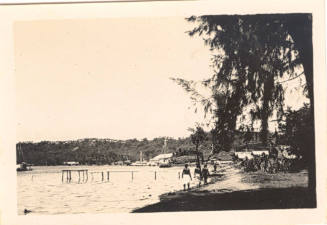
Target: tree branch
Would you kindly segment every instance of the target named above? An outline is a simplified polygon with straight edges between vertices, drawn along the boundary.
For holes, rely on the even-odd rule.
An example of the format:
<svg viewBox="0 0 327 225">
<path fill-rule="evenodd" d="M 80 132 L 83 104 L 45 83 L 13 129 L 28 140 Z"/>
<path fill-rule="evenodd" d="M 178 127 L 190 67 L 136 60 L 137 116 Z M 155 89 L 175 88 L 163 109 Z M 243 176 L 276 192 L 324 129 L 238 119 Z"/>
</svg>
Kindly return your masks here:
<svg viewBox="0 0 327 225">
<path fill-rule="evenodd" d="M 295 79 L 299 77 L 304 74 L 304 70 L 303 72 L 296 76 L 284 81 L 278 82 L 276 83 L 279 84 L 284 83 Z"/>
</svg>

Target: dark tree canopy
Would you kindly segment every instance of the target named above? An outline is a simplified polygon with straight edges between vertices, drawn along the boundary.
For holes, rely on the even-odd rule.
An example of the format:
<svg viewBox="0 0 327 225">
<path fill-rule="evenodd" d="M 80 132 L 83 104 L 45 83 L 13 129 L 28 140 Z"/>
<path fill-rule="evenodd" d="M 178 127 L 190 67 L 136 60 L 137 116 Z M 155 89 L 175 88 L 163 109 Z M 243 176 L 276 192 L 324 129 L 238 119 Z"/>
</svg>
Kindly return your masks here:
<svg viewBox="0 0 327 225">
<path fill-rule="evenodd" d="M 186 20 L 197 23 L 197 27 L 187 33 L 191 36 L 197 34 L 203 37 L 206 44 L 210 46 L 211 50 L 223 50 L 215 56 L 214 63 L 219 68 L 218 75 L 223 76 L 227 76 L 234 73 L 238 76 L 245 74 L 254 81 L 259 75 L 266 79 L 269 74 L 282 77 L 286 73 L 291 77 L 295 75 L 294 68 L 300 65 L 304 66 L 303 67 L 308 89 L 309 100 L 313 100 L 313 95 L 312 91 L 313 83 L 312 38 L 312 18 L 311 14 L 272 14 L 268 15 L 232 15 L 190 17 Z M 249 82 L 249 86 L 256 87 L 253 83 Z M 258 94 L 256 92 L 253 97 Z"/>
<path fill-rule="evenodd" d="M 194 100 L 199 101 L 203 104 L 205 111 L 213 113 L 216 125 L 214 130 L 220 137 L 220 149 L 229 149 L 224 143 L 228 142 L 236 125 L 237 117 L 242 114 L 245 107 L 250 105 L 252 120 L 261 120 L 261 138 L 265 144 L 267 140 L 269 118 L 276 109 L 279 119 L 283 115 L 284 95 L 284 90 L 282 83 L 302 75 L 306 78 L 306 89 L 313 111 L 312 52 L 312 23 L 310 14 L 274 14 L 270 15 L 228 15 L 191 17 L 186 20 L 195 23 L 195 28 L 187 33 L 191 36 L 198 35 L 204 39 L 205 44 L 209 46 L 213 54 L 212 60 L 213 74 L 208 80 L 202 81 L 203 85 L 211 89 L 212 95 L 210 99 L 201 98 L 194 86 L 194 82 L 178 79 L 174 80 L 187 91 L 191 93 Z"/>
<path fill-rule="evenodd" d="M 292 153 L 303 157 L 304 161 L 308 160 L 310 152 L 308 149 L 312 148 L 312 141 L 308 139 L 310 138 L 310 133 L 314 129 L 313 124 L 311 120 L 310 110 L 309 105 L 305 104 L 303 107 L 298 110 L 289 109 L 285 112 L 284 117 L 283 123 L 280 123 L 279 126 L 284 140 L 283 141 L 291 146 Z"/>
<path fill-rule="evenodd" d="M 195 146 L 196 151 L 197 155 L 197 163 L 201 171 L 200 160 L 200 155 L 202 155 L 202 162 L 203 160 L 203 154 L 200 154 L 199 150 L 199 146 L 206 141 L 207 137 L 207 135 L 201 126 L 197 125 L 195 129 L 190 129 L 192 132 L 191 137 L 190 135 L 191 141 Z"/>
<path fill-rule="evenodd" d="M 198 126 L 194 129 L 196 130 L 192 130 L 193 132 L 190 137 L 191 137 L 191 138 L 192 143 L 196 146 L 196 150 L 200 144 L 201 145 L 206 139 L 206 135 L 207 136 L 205 132 L 202 127 Z"/>
</svg>

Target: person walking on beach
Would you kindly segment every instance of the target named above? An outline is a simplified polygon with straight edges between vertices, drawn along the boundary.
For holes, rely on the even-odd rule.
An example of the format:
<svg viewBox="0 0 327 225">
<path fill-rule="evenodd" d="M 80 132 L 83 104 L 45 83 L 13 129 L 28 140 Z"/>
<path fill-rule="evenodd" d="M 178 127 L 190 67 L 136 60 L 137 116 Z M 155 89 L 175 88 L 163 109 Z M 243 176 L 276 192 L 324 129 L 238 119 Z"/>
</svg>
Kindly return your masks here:
<svg viewBox="0 0 327 225">
<path fill-rule="evenodd" d="M 204 184 L 208 184 L 207 180 L 209 175 L 209 171 L 207 167 L 207 164 L 205 164 L 203 170 L 202 171 L 202 175 L 204 180 Z"/>
<path fill-rule="evenodd" d="M 197 178 L 199 182 L 198 186 L 200 187 L 201 185 L 201 179 L 202 179 L 200 166 L 198 163 L 194 171 L 194 178 Z"/>
<path fill-rule="evenodd" d="M 186 184 L 189 191 L 190 187 L 190 182 L 192 179 L 190 169 L 188 168 L 188 164 L 185 164 L 185 166 L 182 172 L 182 176 L 184 191 L 186 191 Z"/>
</svg>

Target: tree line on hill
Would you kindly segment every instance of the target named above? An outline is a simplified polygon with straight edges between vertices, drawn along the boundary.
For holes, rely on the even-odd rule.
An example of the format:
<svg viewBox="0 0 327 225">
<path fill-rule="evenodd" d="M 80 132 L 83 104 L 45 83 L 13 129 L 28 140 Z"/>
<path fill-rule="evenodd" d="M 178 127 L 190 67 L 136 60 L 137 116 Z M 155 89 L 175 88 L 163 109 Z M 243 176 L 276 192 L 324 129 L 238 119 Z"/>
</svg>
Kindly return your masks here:
<svg viewBox="0 0 327 225">
<path fill-rule="evenodd" d="M 142 150 L 143 159 L 148 160 L 159 154 L 163 153 L 164 137 L 160 137 L 149 140 L 145 138 L 141 140 L 134 139 L 124 140 L 100 139 L 88 139 L 88 138 L 79 140 L 65 141 L 18 142 L 16 146 L 16 158 L 17 163 L 26 162 L 35 165 L 61 165 L 65 162 L 73 161 L 89 165 L 96 164 L 101 165 L 106 164 L 110 164 L 117 161 L 123 161 L 128 160 L 135 161 L 140 159 L 140 153 Z M 172 138 L 168 138 L 168 147 L 165 153 L 173 153 L 177 156 L 194 154 L 194 147 L 190 139 L 191 138 L 180 138 L 176 139 Z M 210 144 L 209 141 L 201 147 L 201 151 L 210 151 Z"/>
<path fill-rule="evenodd" d="M 139 160 L 141 150 L 142 151 L 144 160 L 148 160 L 159 154 L 163 153 L 164 137 L 160 137 L 149 140 L 145 138 L 141 140 L 133 139 L 126 140 L 100 139 L 92 139 L 88 138 L 79 140 L 65 141 L 18 142 L 16 146 L 16 159 L 17 163 L 25 162 L 35 165 L 61 165 L 65 162 L 70 161 L 75 161 L 80 163 L 89 165 L 96 164 L 101 165 L 106 164 L 110 164 L 117 161 L 129 160 L 134 161 Z M 293 154 L 302 156 L 302 160 L 308 160 L 310 152 L 311 144 L 308 140 L 308 136 L 313 129 L 310 114 L 310 109 L 308 105 L 305 105 L 298 110 L 294 110 L 288 109 L 285 113 L 283 119 L 279 124 L 279 132 L 269 134 L 274 137 L 277 144 L 290 145 Z M 202 159 L 204 154 L 207 158 L 212 152 L 212 133 L 204 133 L 203 142 L 197 146 L 194 143 L 194 133 L 190 137 L 177 139 L 171 138 L 168 139 L 168 147 L 165 153 L 174 153 L 174 157 L 177 157 L 200 154 Z M 251 132 L 247 130 L 241 131 L 234 131 L 234 141 L 231 143 L 232 149 L 236 150 L 245 145 L 250 141 L 261 142 L 259 132 Z"/>
</svg>

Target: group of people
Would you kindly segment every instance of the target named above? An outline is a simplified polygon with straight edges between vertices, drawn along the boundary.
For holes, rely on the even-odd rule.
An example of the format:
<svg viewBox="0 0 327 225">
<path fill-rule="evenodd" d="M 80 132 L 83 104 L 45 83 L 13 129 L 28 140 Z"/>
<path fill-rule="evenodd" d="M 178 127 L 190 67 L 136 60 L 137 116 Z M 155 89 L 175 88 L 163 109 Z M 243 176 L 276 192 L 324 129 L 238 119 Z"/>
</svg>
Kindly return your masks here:
<svg viewBox="0 0 327 225">
<path fill-rule="evenodd" d="M 198 185 L 200 188 L 201 182 L 203 179 L 204 184 L 208 184 L 209 171 L 207 167 L 207 164 L 205 164 L 203 169 L 201 171 L 199 163 L 194 170 L 194 176 L 193 178 L 197 179 L 199 181 Z M 182 177 L 184 190 L 185 191 L 187 187 L 187 190 L 191 189 L 190 188 L 190 182 L 192 181 L 192 177 L 191 172 L 188 166 L 188 164 L 185 164 L 185 168 L 184 166 L 182 173 Z"/>
</svg>

